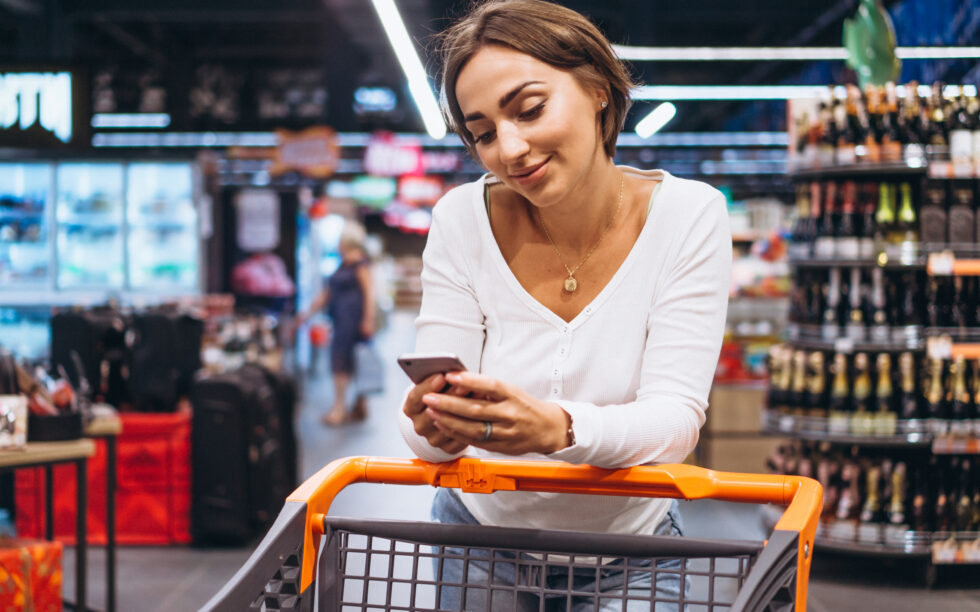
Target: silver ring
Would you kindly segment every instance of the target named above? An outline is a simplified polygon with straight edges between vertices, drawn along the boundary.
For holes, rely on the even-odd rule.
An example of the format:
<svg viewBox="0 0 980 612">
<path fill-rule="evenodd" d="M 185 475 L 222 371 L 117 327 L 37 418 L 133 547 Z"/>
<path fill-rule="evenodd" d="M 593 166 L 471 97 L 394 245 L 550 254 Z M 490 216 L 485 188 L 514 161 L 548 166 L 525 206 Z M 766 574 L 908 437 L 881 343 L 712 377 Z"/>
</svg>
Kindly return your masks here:
<svg viewBox="0 0 980 612">
<path fill-rule="evenodd" d="M 489 441 L 492 435 L 493 424 L 489 421 L 484 421 L 483 423 L 484 429 L 483 436 L 480 441 L 484 442 Z"/>
</svg>

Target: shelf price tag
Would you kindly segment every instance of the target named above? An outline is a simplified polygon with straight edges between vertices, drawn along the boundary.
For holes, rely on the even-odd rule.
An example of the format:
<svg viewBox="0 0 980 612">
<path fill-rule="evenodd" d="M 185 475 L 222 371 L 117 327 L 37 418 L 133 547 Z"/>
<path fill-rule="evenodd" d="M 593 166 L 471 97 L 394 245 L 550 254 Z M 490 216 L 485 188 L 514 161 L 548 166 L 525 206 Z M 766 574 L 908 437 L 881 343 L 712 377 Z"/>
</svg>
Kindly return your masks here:
<svg viewBox="0 0 980 612">
<path fill-rule="evenodd" d="M 927 269 L 929 274 L 935 276 L 948 276 L 953 274 L 956 257 L 952 251 L 944 251 L 930 254 L 927 263 Z"/>
<path fill-rule="evenodd" d="M 943 335 L 927 338 L 926 346 L 927 354 L 931 358 L 947 360 L 952 358 L 952 350 L 953 344 L 950 335 Z"/>
<path fill-rule="evenodd" d="M 852 353 L 854 350 L 854 339 L 847 337 L 839 337 L 834 342 L 834 351 L 837 352 L 848 354 Z"/>
<path fill-rule="evenodd" d="M 928 164 L 928 176 L 931 178 L 951 178 L 953 174 L 952 162 L 939 162 L 935 161 Z"/>
</svg>

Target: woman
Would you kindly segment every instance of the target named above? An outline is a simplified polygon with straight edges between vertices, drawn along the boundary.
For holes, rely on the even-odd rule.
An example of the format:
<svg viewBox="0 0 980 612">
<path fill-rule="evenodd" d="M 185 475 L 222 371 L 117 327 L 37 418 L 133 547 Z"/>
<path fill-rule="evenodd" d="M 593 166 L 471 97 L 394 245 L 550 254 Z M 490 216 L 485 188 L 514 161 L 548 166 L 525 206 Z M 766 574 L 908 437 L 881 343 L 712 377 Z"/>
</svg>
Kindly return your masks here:
<svg viewBox="0 0 980 612">
<path fill-rule="evenodd" d="M 474 157 L 489 171 L 482 179 L 449 191 L 437 205 L 423 259 L 423 292 L 416 351 L 456 352 L 470 371 L 431 377 L 408 391 L 399 419 L 403 437 L 419 458 L 443 462 L 463 455 L 561 460 L 610 468 L 681 461 L 695 448 L 722 339 L 731 267 L 731 240 L 724 197 L 712 187 L 659 172 L 615 166 L 612 159 L 633 84 L 605 38 L 587 19 L 569 9 L 537 0 L 484 2 L 443 34 L 443 84 L 447 118 Z M 671 500 L 505 492 L 483 495 L 438 490 L 432 513 L 439 521 L 637 534 L 680 533 L 677 505 Z M 673 580 L 657 579 L 657 594 L 676 599 L 681 587 L 677 573 Z M 458 607 L 460 593 L 442 589 L 441 607 Z M 462 578 L 462 568 L 448 564 L 443 577 Z M 478 580 L 478 564 L 470 563 L 466 580 Z M 506 582 L 515 578 L 495 573 L 494 580 Z M 599 589 L 617 591 L 604 581 Z"/>
<path fill-rule="evenodd" d="M 312 314 L 324 308 L 332 324 L 332 336 L 330 348 L 331 366 L 335 392 L 334 404 L 330 412 L 321 418 L 325 425 L 334 426 L 353 421 L 365 420 L 367 413 L 366 397 L 358 393 L 351 409 L 347 407 L 346 400 L 354 368 L 354 348 L 357 343 L 368 339 L 374 334 L 374 301 L 370 267 L 365 248 L 365 232 L 362 225 L 348 221 L 341 232 L 339 243 L 341 265 L 329 278 L 306 312 L 298 316 L 298 323 L 302 324 Z"/>
</svg>

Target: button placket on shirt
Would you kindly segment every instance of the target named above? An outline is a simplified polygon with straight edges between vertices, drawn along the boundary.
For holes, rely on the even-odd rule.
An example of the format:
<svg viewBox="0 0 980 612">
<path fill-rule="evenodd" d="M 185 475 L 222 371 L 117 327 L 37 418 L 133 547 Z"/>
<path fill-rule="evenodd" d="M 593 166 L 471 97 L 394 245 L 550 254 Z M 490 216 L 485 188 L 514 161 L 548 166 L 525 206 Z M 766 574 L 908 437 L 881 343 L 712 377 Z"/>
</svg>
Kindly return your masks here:
<svg viewBox="0 0 980 612">
<path fill-rule="evenodd" d="M 551 382 L 551 396 L 556 398 L 561 394 L 562 388 L 562 375 L 563 369 L 562 365 L 569 352 L 571 336 L 571 330 L 570 326 L 566 325 L 560 329 L 560 337 L 552 371 Z"/>
</svg>

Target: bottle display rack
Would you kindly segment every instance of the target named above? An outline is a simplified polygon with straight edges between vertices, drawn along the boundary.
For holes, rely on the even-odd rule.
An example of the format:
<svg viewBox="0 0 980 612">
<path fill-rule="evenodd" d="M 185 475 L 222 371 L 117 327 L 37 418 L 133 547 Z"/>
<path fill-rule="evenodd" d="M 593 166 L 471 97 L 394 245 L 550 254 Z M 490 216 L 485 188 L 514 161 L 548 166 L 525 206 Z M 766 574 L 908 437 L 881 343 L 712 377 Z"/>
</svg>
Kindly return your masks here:
<svg viewBox="0 0 980 612">
<path fill-rule="evenodd" d="M 816 544 L 826 550 L 876 556 L 920 557 L 926 560 L 926 583 L 934 582 L 937 565 L 980 563 L 980 196 L 980 100 L 963 94 L 945 97 L 943 84 L 936 84 L 922 97 L 917 83 L 871 87 L 862 92 L 851 84 L 844 99 L 834 96 L 792 109 L 790 176 L 796 186 L 797 213 L 788 248 L 792 282 L 786 340 L 768 353 L 769 385 L 761 432 L 792 440 L 769 462 L 772 471 L 812 475 L 825 485 L 825 509 Z"/>
</svg>

